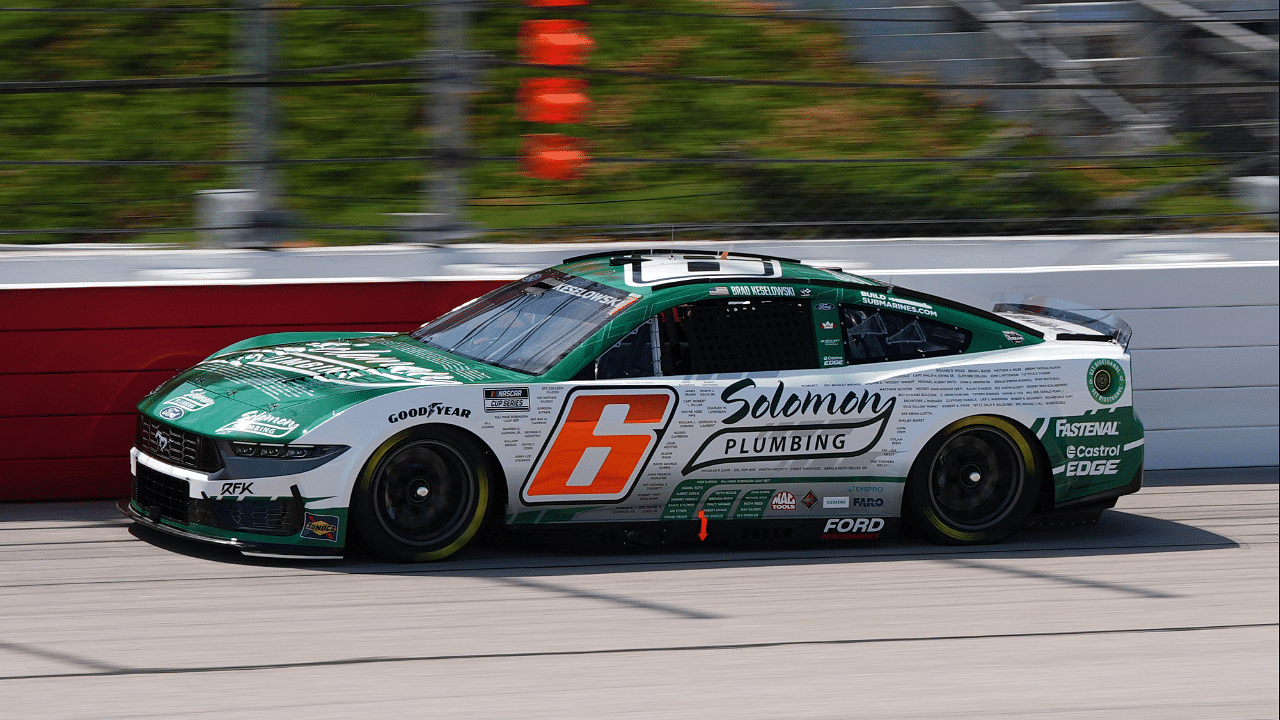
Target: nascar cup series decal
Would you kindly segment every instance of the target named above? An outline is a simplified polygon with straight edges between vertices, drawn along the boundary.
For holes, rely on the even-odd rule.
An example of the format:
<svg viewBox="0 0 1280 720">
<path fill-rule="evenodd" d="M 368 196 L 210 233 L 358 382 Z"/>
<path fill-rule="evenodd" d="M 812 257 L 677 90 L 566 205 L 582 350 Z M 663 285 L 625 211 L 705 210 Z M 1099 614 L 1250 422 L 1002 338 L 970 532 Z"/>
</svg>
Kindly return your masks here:
<svg viewBox="0 0 1280 720">
<path fill-rule="evenodd" d="M 1118 401 L 1124 393 L 1126 384 L 1123 370 L 1120 364 L 1114 360 L 1105 358 L 1093 361 L 1090 365 L 1087 372 L 1087 381 L 1090 393 L 1095 400 L 1102 404 L 1109 405 Z"/>
<path fill-rule="evenodd" d="M 576 388 L 571 390 L 561 410 L 560 416 L 521 490 L 521 500 L 527 504 L 554 503 L 619 502 L 626 498 L 647 465 L 672 417 L 679 397 L 673 388 Z"/>
</svg>

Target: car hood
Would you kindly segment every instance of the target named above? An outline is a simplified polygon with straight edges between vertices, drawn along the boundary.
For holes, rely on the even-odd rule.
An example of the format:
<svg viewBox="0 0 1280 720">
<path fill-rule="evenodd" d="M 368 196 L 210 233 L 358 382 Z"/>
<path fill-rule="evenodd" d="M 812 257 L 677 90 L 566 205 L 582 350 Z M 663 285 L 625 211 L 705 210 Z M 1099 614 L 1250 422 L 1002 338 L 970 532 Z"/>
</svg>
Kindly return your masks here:
<svg viewBox="0 0 1280 720">
<path fill-rule="evenodd" d="M 204 435 L 247 440 L 287 442 L 354 405 L 379 395 L 426 386 L 517 380 L 509 372 L 450 356 L 428 347 L 406 335 L 345 334 L 295 333 L 284 336 L 264 336 L 263 341 L 288 337 L 292 342 L 260 344 L 251 340 L 226 348 L 162 385 L 138 405 L 140 411 L 164 422 Z"/>
</svg>

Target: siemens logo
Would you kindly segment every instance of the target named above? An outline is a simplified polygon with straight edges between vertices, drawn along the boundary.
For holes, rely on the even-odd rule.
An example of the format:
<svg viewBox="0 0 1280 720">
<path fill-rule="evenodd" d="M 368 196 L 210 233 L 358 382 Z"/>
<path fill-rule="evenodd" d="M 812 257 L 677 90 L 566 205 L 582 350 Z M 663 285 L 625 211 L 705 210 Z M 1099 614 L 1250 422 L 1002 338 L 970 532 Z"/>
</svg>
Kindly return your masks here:
<svg viewBox="0 0 1280 720">
<path fill-rule="evenodd" d="M 1064 420 L 1057 420 L 1055 427 L 1056 437 L 1105 436 L 1119 436 L 1119 421 L 1071 422 Z"/>
</svg>

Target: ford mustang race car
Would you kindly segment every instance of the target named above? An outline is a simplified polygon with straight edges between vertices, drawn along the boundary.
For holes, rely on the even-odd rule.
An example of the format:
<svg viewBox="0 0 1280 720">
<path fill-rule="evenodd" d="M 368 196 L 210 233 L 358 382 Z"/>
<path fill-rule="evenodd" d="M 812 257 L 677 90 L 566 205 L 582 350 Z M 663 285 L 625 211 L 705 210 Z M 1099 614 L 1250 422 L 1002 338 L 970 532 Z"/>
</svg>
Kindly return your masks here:
<svg viewBox="0 0 1280 720">
<path fill-rule="evenodd" d="M 1089 521 L 1141 486 L 1144 432 L 1132 405 L 1128 326 L 1112 315 L 1039 299 L 1002 297 L 991 312 L 841 272 L 759 254 L 659 250 L 585 255 L 503 286 L 408 333 L 283 333 L 252 338 L 223 349 L 162 385 L 139 404 L 132 496 L 120 506 L 133 519 L 162 531 L 267 556 L 338 557 L 354 538 L 391 561 L 442 559 L 466 545 L 487 521 L 526 530 L 575 529 L 596 540 L 638 543 L 763 540 L 832 541 L 875 540 L 905 518 L 931 540 L 958 545 L 1001 541 L 1034 517 Z"/>
</svg>

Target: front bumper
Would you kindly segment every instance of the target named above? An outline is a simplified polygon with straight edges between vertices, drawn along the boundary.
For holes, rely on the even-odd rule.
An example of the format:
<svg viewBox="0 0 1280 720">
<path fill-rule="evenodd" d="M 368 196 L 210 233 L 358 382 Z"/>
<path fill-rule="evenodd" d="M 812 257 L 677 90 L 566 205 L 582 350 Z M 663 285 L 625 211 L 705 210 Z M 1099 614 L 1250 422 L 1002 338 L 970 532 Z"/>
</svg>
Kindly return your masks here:
<svg viewBox="0 0 1280 720">
<path fill-rule="evenodd" d="M 296 483 L 282 494 L 210 496 L 226 479 L 223 471 L 214 475 L 165 463 L 135 449 L 131 451 L 133 483 L 130 499 L 119 504 L 120 509 L 134 521 L 173 536 L 233 548 L 247 555 L 306 558 L 341 558 L 345 540 L 345 507 L 310 511 L 306 504 L 316 498 L 303 498 Z M 242 488 L 265 484 L 261 479 L 239 484 Z"/>
<path fill-rule="evenodd" d="M 181 528 L 165 522 L 155 513 L 148 514 L 137 507 L 132 499 L 123 499 L 117 502 L 117 508 L 130 519 L 152 529 L 174 536 L 203 543 L 230 547 L 248 556 L 315 559 L 340 559 L 342 555 L 341 549 L 320 547 L 287 545 L 268 543 L 237 537 L 216 537 Z"/>
</svg>

